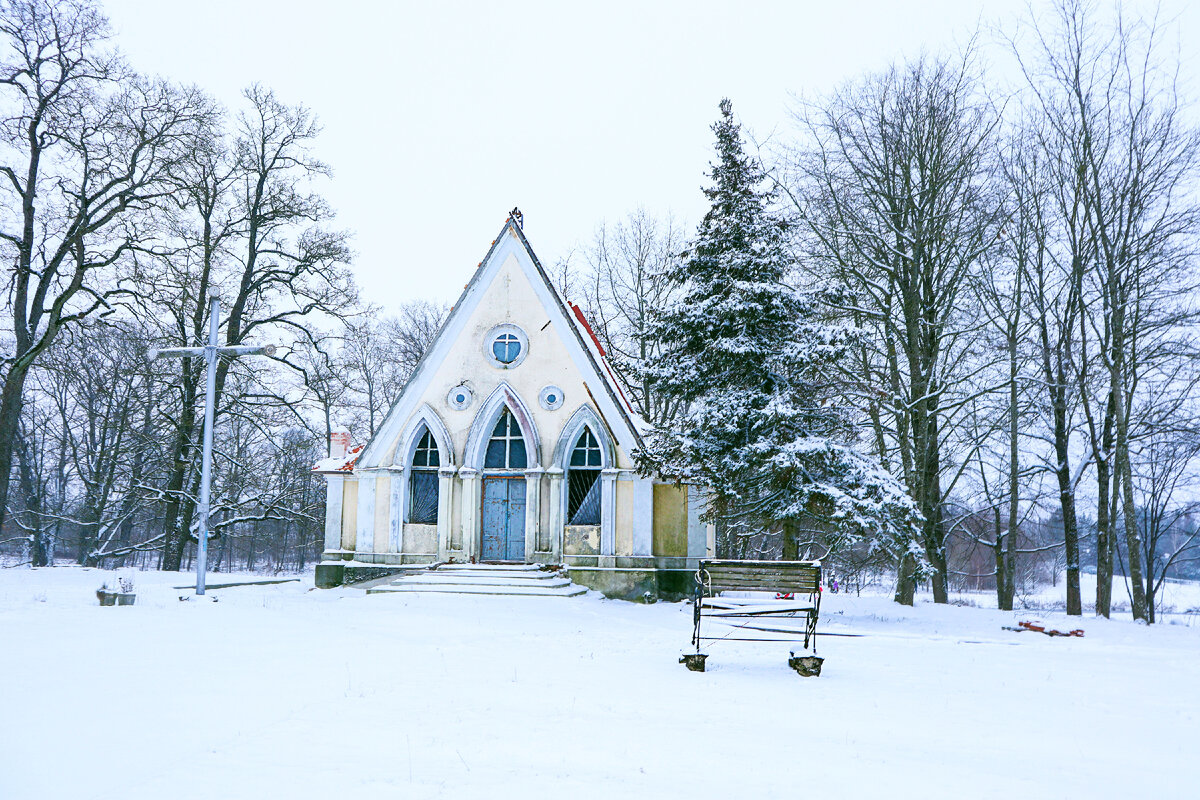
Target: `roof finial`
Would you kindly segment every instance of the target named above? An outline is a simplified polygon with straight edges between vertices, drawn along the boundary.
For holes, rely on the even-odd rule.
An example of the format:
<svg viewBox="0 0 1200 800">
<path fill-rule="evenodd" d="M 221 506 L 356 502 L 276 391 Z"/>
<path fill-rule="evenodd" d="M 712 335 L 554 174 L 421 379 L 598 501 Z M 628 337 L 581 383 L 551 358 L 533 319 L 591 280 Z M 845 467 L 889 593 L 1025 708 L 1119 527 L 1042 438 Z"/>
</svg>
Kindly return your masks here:
<svg viewBox="0 0 1200 800">
<path fill-rule="evenodd" d="M 523 228 L 523 214 L 515 205 L 509 215 L 509 219 L 515 222 L 518 228 Z"/>
</svg>

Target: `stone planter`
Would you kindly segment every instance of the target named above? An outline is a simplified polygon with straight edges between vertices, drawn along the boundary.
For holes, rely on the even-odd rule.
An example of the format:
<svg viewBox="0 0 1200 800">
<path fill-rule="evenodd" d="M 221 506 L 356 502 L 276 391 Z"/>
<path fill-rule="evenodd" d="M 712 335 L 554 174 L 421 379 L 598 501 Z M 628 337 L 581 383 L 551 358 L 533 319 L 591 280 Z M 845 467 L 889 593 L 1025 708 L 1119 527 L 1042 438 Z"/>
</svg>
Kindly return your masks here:
<svg viewBox="0 0 1200 800">
<path fill-rule="evenodd" d="M 796 671 L 800 675 L 806 677 L 815 677 L 820 676 L 824 658 L 817 656 L 803 656 L 797 657 L 793 653 L 787 664 Z"/>
<path fill-rule="evenodd" d="M 96 593 L 101 606 L 111 606 L 118 605 L 123 606 L 135 604 L 136 594 L 132 592 L 123 592 L 99 589 Z"/>
</svg>

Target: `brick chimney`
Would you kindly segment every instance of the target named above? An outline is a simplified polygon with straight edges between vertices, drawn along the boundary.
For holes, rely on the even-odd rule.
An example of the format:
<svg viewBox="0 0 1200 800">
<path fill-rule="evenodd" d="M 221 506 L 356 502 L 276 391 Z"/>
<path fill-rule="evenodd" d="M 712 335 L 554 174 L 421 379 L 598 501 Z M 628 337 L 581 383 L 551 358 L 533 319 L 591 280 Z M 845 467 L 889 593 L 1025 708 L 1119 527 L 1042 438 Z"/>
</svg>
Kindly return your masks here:
<svg viewBox="0 0 1200 800">
<path fill-rule="evenodd" d="M 329 454 L 330 458 L 344 458 L 350 448 L 351 440 L 351 435 L 349 430 L 344 427 L 339 425 L 334 427 L 331 431 L 330 435 Z"/>
</svg>

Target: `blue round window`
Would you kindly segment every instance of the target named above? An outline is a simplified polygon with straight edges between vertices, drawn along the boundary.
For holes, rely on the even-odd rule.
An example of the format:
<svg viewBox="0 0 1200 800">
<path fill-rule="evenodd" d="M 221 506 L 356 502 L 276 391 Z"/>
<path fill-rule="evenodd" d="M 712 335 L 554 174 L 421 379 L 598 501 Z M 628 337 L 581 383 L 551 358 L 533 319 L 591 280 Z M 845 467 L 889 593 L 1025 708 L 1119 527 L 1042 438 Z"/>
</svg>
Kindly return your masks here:
<svg viewBox="0 0 1200 800">
<path fill-rule="evenodd" d="M 519 357 L 521 350 L 521 343 L 517 336 L 511 333 L 502 333 L 492 342 L 492 350 L 495 357 L 499 362 L 506 364 L 513 363 Z"/>
<path fill-rule="evenodd" d="M 542 407 L 548 410 L 555 410 L 562 406 L 564 398 L 564 393 L 560 386 L 553 385 L 544 386 L 539 395 L 539 402 Z"/>
</svg>

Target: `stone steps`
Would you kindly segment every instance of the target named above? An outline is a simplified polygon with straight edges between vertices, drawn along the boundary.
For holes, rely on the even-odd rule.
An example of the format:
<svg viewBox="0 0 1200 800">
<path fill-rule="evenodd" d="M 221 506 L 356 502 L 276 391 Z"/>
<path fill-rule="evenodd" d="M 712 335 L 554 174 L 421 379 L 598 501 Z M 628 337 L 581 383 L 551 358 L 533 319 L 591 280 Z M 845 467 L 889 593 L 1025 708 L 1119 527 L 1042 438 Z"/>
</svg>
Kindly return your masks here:
<svg viewBox="0 0 1200 800">
<path fill-rule="evenodd" d="M 367 588 L 367 594 L 403 592 L 448 593 L 489 595 L 560 597 L 573 597 L 586 593 L 586 588 L 574 584 L 568 579 L 533 565 L 448 564 L 439 566 L 435 569 L 414 569 L 387 583 Z"/>
</svg>

